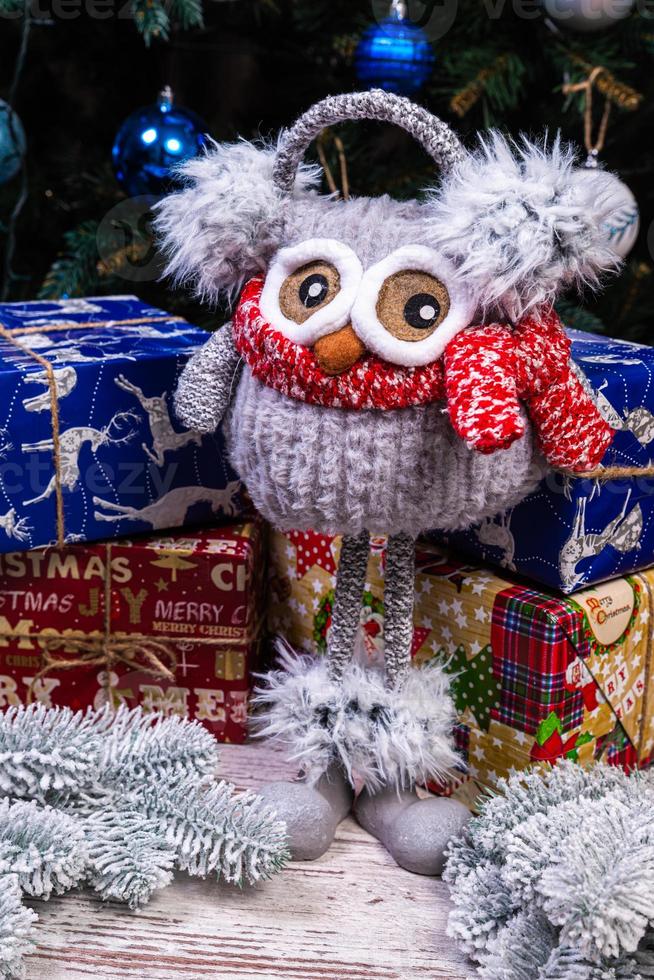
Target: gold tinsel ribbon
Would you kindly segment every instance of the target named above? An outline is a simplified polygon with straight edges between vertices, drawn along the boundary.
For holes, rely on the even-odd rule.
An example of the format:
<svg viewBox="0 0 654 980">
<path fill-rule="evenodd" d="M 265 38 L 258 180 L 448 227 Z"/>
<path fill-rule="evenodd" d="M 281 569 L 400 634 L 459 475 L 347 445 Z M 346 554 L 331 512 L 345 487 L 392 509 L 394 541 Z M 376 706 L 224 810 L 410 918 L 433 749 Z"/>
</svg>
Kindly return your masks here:
<svg viewBox="0 0 654 980">
<path fill-rule="evenodd" d="M 65 545 L 65 516 L 61 472 L 61 454 L 59 410 L 56 380 L 53 367 L 48 360 L 21 342 L 17 337 L 38 333 L 80 329 L 94 329 L 98 327 L 120 327 L 159 322 L 182 322 L 185 318 L 177 316 L 152 316 L 119 320 L 76 322 L 63 325 L 43 326 L 27 328 L 17 328 L 9 329 L 0 322 L 0 336 L 13 346 L 37 362 L 45 372 L 49 391 L 53 448 L 53 461 L 55 473 L 55 487 L 57 546 L 61 548 Z"/>
<path fill-rule="evenodd" d="M 597 90 L 607 101 L 626 111 L 633 111 L 638 109 L 643 100 L 643 95 L 635 89 L 616 78 L 609 69 L 602 67 L 596 69 L 577 53 L 559 44 L 564 56 L 591 75 L 596 70 L 597 74 L 595 81 Z M 450 109 L 462 119 L 479 100 L 491 79 L 504 73 L 508 69 L 510 58 L 505 52 L 495 58 L 491 63 L 483 68 L 461 89 L 453 95 L 450 101 Z"/>
<path fill-rule="evenodd" d="M 509 64 L 509 58 L 507 54 L 500 54 L 491 64 L 481 69 L 476 76 L 450 99 L 450 109 L 462 119 L 478 101 L 484 92 L 489 81 L 506 70 Z"/>
<path fill-rule="evenodd" d="M 639 108 L 643 100 L 643 95 L 635 89 L 617 79 L 609 69 L 600 66 L 599 70 L 575 52 L 562 48 L 564 54 L 575 64 L 586 71 L 590 75 L 596 71 L 595 83 L 598 91 L 607 101 L 616 105 L 620 108 L 627 111 L 634 111 Z"/>
</svg>

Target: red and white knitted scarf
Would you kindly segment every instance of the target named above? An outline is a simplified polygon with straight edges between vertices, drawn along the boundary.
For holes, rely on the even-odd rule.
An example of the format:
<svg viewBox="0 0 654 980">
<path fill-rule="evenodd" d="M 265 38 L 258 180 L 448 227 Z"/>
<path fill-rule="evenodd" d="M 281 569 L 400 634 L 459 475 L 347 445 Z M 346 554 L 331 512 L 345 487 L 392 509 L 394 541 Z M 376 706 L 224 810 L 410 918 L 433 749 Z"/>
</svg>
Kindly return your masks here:
<svg viewBox="0 0 654 980">
<path fill-rule="evenodd" d="M 368 353 L 341 375 L 333 376 L 323 372 L 312 350 L 291 341 L 266 321 L 258 307 L 264 278 L 254 278 L 245 285 L 232 323 L 236 346 L 255 377 L 286 396 L 320 406 L 350 410 L 395 409 L 445 401 L 454 430 L 471 448 L 486 454 L 507 447 L 526 432 L 525 407 L 532 423 L 541 451 L 551 465 L 580 472 L 595 468 L 615 435 L 580 382 L 570 363 L 570 342 L 554 310 L 545 307 L 525 317 L 516 326 L 497 324 L 473 326 L 459 333 L 449 344 L 442 358 L 426 366 L 407 368 L 391 364 Z"/>
</svg>

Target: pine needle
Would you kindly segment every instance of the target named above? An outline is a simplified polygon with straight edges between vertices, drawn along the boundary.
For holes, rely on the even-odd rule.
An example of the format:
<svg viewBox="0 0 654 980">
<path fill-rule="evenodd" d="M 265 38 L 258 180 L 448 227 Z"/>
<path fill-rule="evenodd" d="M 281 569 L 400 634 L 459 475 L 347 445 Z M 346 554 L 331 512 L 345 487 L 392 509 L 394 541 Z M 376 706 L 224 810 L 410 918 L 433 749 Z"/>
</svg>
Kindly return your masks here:
<svg viewBox="0 0 654 980">
<path fill-rule="evenodd" d="M 145 904 L 156 890 L 170 884 L 175 868 L 204 877 L 210 874 L 234 883 L 257 882 L 280 870 L 288 857 L 285 827 L 258 796 L 236 793 L 232 786 L 215 778 L 218 756 L 216 740 L 197 722 L 142 713 L 142 709 L 80 713 L 39 705 L 11 708 L 0 716 L 0 977 L 20 976 L 22 956 L 30 949 L 32 914 L 20 905 L 20 894 L 49 898 L 87 881 L 102 898 L 122 902 L 134 910 Z"/>
<path fill-rule="evenodd" d="M 447 931 L 479 965 L 478 976 L 484 980 L 639 980 L 654 975 L 654 826 L 650 817 L 654 803 L 654 779 L 651 774 L 626 775 L 621 769 L 599 764 L 587 771 L 573 762 L 565 762 L 548 771 L 515 774 L 500 783 L 499 792 L 483 804 L 479 817 L 472 821 L 462 838 L 452 843 L 444 877 L 450 885 L 454 905 Z"/>
</svg>

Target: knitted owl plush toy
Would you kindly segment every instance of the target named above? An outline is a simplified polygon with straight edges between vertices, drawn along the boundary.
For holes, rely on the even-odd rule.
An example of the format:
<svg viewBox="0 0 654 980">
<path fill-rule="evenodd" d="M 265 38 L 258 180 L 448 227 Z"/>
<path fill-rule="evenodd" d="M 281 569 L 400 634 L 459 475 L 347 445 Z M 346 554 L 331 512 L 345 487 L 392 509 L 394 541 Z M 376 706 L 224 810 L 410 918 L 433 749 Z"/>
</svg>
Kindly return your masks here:
<svg viewBox="0 0 654 980">
<path fill-rule="evenodd" d="M 178 416 L 185 425 L 207 433 L 223 422 L 231 460 L 261 513 L 279 529 L 343 535 L 326 659 L 316 661 L 287 650 L 260 697 L 266 733 L 286 742 L 304 772 L 304 781 L 266 788 L 287 823 L 296 857 L 315 857 L 325 849 L 352 802 L 355 777 L 363 784 L 354 812 L 404 866 L 423 873 L 439 871 L 444 840 L 464 819 L 463 808 L 449 800 L 416 800 L 414 785 L 444 775 L 459 763 L 450 738 L 454 714 L 442 665 L 410 669 L 413 626 L 415 537 L 424 530 L 461 528 L 509 508 L 535 487 L 548 465 L 578 474 L 597 467 L 614 435 L 570 359 L 570 343 L 551 305 L 562 287 L 597 284 L 599 276 L 619 265 L 602 226 L 615 208 L 616 177 L 575 167 L 574 153 L 560 145 L 509 144 L 497 134 L 469 153 L 444 123 L 402 97 L 373 91 L 329 97 L 311 108 L 273 146 L 217 145 L 183 167 L 187 188 L 160 203 L 157 222 L 171 275 L 211 301 L 222 291 L 238 299 L 233 321 L 217 331 L 183 371 L 175 399 Z M 386 197 L 339 200 L 316 192 L 320 172 L 302 163 L 303 152 L 322 128 L 350 118 L 391 121 L 415 136 L 440 169 L 440 179 L 421 201 L 399 202 Z M 385 670 L 353 661 L 371 535 L 388 535 L 385 570 Z"/>
</svg>

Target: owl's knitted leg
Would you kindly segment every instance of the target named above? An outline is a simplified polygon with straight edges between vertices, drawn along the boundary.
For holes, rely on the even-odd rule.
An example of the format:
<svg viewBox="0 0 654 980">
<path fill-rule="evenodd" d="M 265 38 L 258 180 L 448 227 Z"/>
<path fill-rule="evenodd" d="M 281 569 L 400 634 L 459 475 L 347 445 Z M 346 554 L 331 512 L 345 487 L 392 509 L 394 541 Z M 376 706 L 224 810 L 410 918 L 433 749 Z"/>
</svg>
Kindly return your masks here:
<svg viewBox="0 0 654 980">
<path fill-rule="evenodd" d="M 328 670 L 331 679 L 336 681 L 340 679 L 352 658 L 358 629 L 360 624 L 362 600 L 368 563 L 370 539 L 368 531 L 363 531 L 358 536 L 343 536 L 336 582 L 335 598 L 331 624 L 328 635 L 327 645 Z"/>
<path fill-rule="evenodd" d="M 380 716 L 374 735 L 380 785 L 366 785 L 355 802 L 354 812 L 360 824 L 382 842 L 401 867 L 419 874 L 436 875 L 441 873 L 446 847 L 451 837 L 459 834 L 471 815 L 463 805 L 451 799 L 419 798 L 414 785 L 452 766 L 456 761 L 450 739 L 453 711 L 447 688 L 447 679 L 436 664 L 422 669 L 411 668 L 415 582 L 415 540 L 406 533 L 388 538 L 385 575 L 385 647 L 386 683 L 389 694 L 388 721 Z"/>
<path fill-rule="evenodd" d="M 449 772 L 461 765 L 451 739 L 455 713 L 449 693 L 449 677 L 440 661 L 430 661 L 419 669 L 409 669 L 411 655 L 415 559 L 413 539 L 400 533 L 389 540 L 386 570 L 386 670 L 352 658 L 368 560 L 368 535 L 344 539 L 328 647 L 328 657 L 319 658 L 298 654 L 283 643 L 278 644 L 279 668 L 269 673 L 267 686 L 257 694 L 261 732 L 285 744 L 292 760 L 298 762 L 315 794 L 325 773 L 346 776 L 350 784 L 359 776 L 370 796 L 381 793 L 380 802 L 392 788 L 391 796 L 433 779 L 445 780 Z M 313 816 L 310 802 L 323 810 L 321 802 L 304 791 L 290 791 L 284 810 L 304 813 L 299 829 L 330 830 Z M 424 850 L 427 870 L 433 868 L 441 857 L 428 850 L 428 832 L 421 833 L 419 850 Z M 419 812 L 411 809 L 411 817 L 432 833 L 435 808 L 431 806 L 429 820 L 425 824 L 422 804 Z"/>
<path fill-rule="evenodd" d="M 268 677 L 268 687 L 258 692 L 258 702 L 261 707 L 262 732 L 285 744 L 290 751 L 290 758 L 300 763 L 305 773 L 302 782 L 279 782 L 263 788 L 262 794 L 287 824 L 290 850 L 294 860 L 310 860 L 320 857 L 331 844 L 337 827 L 350 810 L 354 795 L 352 784 L 352 761 L 348 742 L 339 744 L 338 732 L 344 731 L 343 718 L 353 698 L 347 684 L 361 613 L 361 607 L 369 554 L 369 533 L 363 532 L 356 536 L 345 536 L 342 542 L 331 623 L 328 635 L 327 656 L 324 661 L 299 657 L 287 647 L 280 646 L 280 670 L 271 672 Z"/>
<path fill-rule="evenodd" d="M 410 664 L 413 633 L 415 574 L 415 541 L 412 536 L 405 533 L 389 536 L 386 555 L 384 607 L 385 611 L 384 628 L 384 640 L 386 673 L 389 687 L 397 688 L 402 684 Z"/>
</svg>

